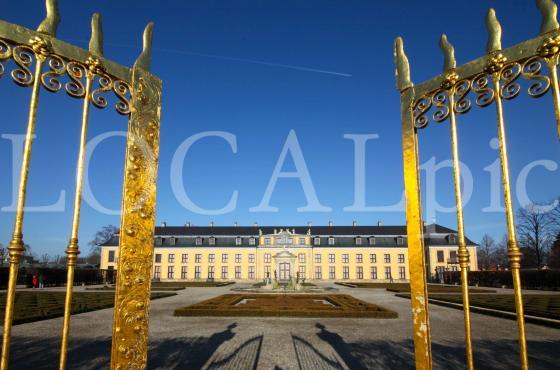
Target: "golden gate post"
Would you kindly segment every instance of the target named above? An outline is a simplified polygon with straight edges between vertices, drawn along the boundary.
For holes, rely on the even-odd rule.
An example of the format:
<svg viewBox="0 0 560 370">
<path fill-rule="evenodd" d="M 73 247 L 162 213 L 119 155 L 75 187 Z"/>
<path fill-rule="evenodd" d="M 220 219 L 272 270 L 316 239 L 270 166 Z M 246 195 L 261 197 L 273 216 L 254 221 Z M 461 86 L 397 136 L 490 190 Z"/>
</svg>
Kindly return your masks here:
<svg viewBox="0 0 560 370">
<path fill-rule="evenodd" d="M 116 100 L 114 107 L 117 113 L 129 117 L 122 208 L 119 274 L 115 298 L 115 319 L 113 325 L 113 347 L 111 365 L 113 369 L 145 369 L 147 359 L 148 313 L 155 214 L 155 203 L 161 104 L 161 81 L 150 73 L 151 47 L 153 24 L 149 24 L 144 31 L 142 52 L 131 70 L 104 57 L 100 14 L 94 14 L 92 21 L 92 35 L 88 51 L 55 38 L 60 18 L 57 0 L 46 0 L 47 15 L 36 31 L 0 20 L 0 78 L 11 68 L 10 78 L 19 86 L 32 87 L 23 157 L 19 182 L 13 236 L 9 247 L 10 267 L 3 333 L 3 339 L 0 369 L 8 369 L 13 315 L 16 302 L 16 284 L 20 261 L 24 251 L 23 230 L 28 177 L 41 87 L 54 94 L 64 89 L 69 96 L 83 101 L 73 212 L 70 237 L 66 252 L 68 256 L 68 270 L 59 369 L 66 369 L 75 264 L 79 253 L 78 240 L 84 162 L 90 104 L 101 110 L 109 105 L 109 94 Z"/>
<path fill-rule="evenodd" d="M 403 137 L 403 155 L 404 159 L 407 226 L 410 253 L 411 289 L 414 325 L 416 368 L 430 368 L 431 364 L 429 329 L 426 335 L 420 335 L 417 318 L 419 314 L 428 321 L 427 298 L 425 286 L 425 277 L 419 277 L 412 272 L 424 268 L 424 262 L 416 250 L 422 243 L 420 179 L 418 168 L 418 132 L 427 127 L 431 120 L 438 123 L 450 119 L 454 182 L 459 240 L 458 245 L 458 254 L 461 270 L 462 292 L 465 323 L 465 343 L 467 368 L 474 369 L 469 306 L 468 283 L 469 254 L 465 244 L 460 178 L 460 166 L 458 146 L 458 135 L 456 115 L 468 113 L 473 106 L 485 107 L 495 104 L 497 129 L 500 151 L 506 222 L 508 233 L 508 257 L 512 274 L 517 318 L 520 364 L 522 369 L 529 369 L 520 268 L 521 254 L 517 240 L 511 189 L 504 109 L 504 102 L 516 98 L 521 92 L 521 81 L 525 80 L 528 85 L 526 92 L 530 97 L 539 98 L 551 90 L 557 134 L 560 138 L 560 96 L 557 70 L 560 53 L 560 30 L 557 18 L 557 4 L 552 0 L 537 0 L 536 4 L 542 14 L 542 19 L 539 36 L 505 49 L 501 45 L 501 27 L 492 8 L 485 19 L 488 32 L 487 54 L 456 68 L 453 48 L 444 34 L 439 42 L 444 54 L 444 73 L 418 85 L 414 86 L 410 80 L 408 61 L 404 52 L 401 38 L 397 38 L 395 46 L 395 59 L 397 70 L 397 85 L 401 95 L 401 114 Z"/>
</svg>

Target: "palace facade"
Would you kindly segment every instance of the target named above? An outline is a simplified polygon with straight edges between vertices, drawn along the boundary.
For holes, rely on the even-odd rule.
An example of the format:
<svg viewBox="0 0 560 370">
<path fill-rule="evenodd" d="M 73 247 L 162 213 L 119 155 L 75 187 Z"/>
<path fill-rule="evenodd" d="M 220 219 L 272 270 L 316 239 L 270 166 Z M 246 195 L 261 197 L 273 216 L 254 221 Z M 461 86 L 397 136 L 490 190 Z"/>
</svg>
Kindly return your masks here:
<svg viewBox="0 0 560 370">
<path fill-rule="evenodd" d="M 155 227 L 153 278 L 162 281 L 193 280 L 261 280 L 268 277 L 286 280 L 296 276 L 310 280 L 355 280 L 404 281 L 409 280 L 406 226 L 335 226 L 331 224 L 327 226 L 212 226 L 205 227 L 193 226 L 167 226 Z M 457 247 L 457 231 L 436 224 L 425 226 L 425 240 L 427 269 L 432 276 L 447 270 L 458 270 Z M 116 234 L 101 247 L 101 270 L 117 270 L 119 234 Z M 470 254 L 470 270 L 477 270 L 477 245 L 467 238 L 467 244 Z"/>
</svg>

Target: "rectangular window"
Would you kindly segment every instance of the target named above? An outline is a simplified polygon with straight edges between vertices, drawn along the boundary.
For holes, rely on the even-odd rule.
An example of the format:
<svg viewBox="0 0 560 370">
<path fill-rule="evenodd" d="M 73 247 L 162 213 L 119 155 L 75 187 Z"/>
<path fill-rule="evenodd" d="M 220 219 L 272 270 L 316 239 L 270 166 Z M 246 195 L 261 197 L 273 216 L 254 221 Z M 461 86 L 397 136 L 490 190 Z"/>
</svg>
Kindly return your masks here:
<svg viewBox="0 0 560 370">
<path fill-rule="evenodd" d="M 157 246 L 161 246 L 162 244 L 162 238 L 158 237 L 156 237 L 155 240 L 155 245 Z"/>
<path fill-rule="evenodd" d="M 195 242 L 197 246 L 198 245 L 202 245 L 202 238 L 198 237 L 197 237 Z"/>
<path fill-rule="evenodd" d="M 271 238 L 265 238 L 265 245 L 270 245 L 271 243 Z"/>
<path fill-rule="evenodd" d="M 320 279 L 318 280 L 322 279 L 322 271 L 321 266 L 316 266 L 315 269 L 315 279 Z"/>
<path fill-rule="evenodd" d="M 361 266 L 357 266 L 356 269 L 356 275 L 357 279 L 363 279 L 363 267 Z"/>
<path fill-rule="evenodd" d="M 235 257 L 235 263 L 241 263 L 241 254 L 236 254 Z"/>
<path fill-rule="evenodd" d="M 221 279 L 228 279 L 228 267 L 226 266 L 222 266 L 221 271 Z"/>
<path fill-rule="evenodd" d="M 267 265 L 264 267 L 265 277 L 266 278 L 271 278 L 271 266 Z"/>
<path fill-rule="evenodd" d="M 154 269 L 154 278 L 156 279 L 160 279 L 161 275 L 161 266 L 155 266 Z"/>
<path fill-rule="evenodd" d="M 213 245 L 211 246 L 215 245 L 215 243 L 216 239 L 214 237 L 210 237 L 209 240 L 209 245 Z"/>
<path fill-rule="evenodd" d="M 210 263 L 214 263 L 215 261 L 215 254 L 209 254 L 208 257 L 208 262 Z"/>
<path fill-rule="evenodd" d="M 116 251 L 112 250 L 108 252 L 108 262 L 115 262 L 115 252 Z"/>
<path fill-rule="evenodd" d="M 188 263 L 188 254 L 182 254 L 182 258 L 181 261 L 184 265 L 184 263 Z"/>
<path fill-rule="evenodd" d="M 305 242 L 305 238 L 299 238 L 299 243 L 300 245 L 304 245 L 306 244 Z"/>
<path fill-rule="evenodd" d="M 172 237 L 170 237 L 169 240 L 169 244 L 170 246 L 174 246 L 176 243 L 176 238 Z"/>
<path fill-rule="evenodd" d="M 335 254 L 329 254 L 329 263 L 335 263 Z"/>
<path fill-rule="evenodd" d="M 298 259 L 300 264 L 306 263 L 305 262 L 305 254 L 301 253 L 299 254 L 298 255 Z"/>
<path fill-rule="evenodd" d="M 306 266 L 299 266 L 299 278 L 301 279 L 306 277 Z"/>
<path fill-rule="evenodd" d="M 235 266 L 235 279 L 241 279 L 241 266 Z"/>
<path fill-rule="evenodd" d="M 438 250 L 437 253 L 437 262 L 444 262 L 444 251 L 440 250 Z"/>
<path fill-rule="evenodd" d="M 386 280 L 390 280 L 392 279 L 391 268 L 390 266 L 386 266 L 385 269 L 385 278 Z"/>
<path fill-rule="evenodd" d="M 390 254 L 384 254 L 384 262 L 386 263 L 390 263 L 391 261 Z"/>
<path fill-rule="evenodd" d="M 320 239 L 319 237 L 315 237 L 314 240 L 314 245 L 320 245 Z"/>
<path fill-rule="evenodd" d="M 188 269 L 187 271 L 187 266 L 182 266 L 181 269 L 181 279 L 187 279 L 188 277 L 187 273 Z"/>
<path fill-rule="evenodd" d="M 450 260 L 453 262 L 457 260 L 457 251 L 450 251 Z"/>
<path fill-rule="evenodd" d="M 174 266 L 168 266 L 168 270 L 167 277 L 169 279 L 173 279 L 174 277 Z"/>
<path fill-rule="evenodd" d="M 196 254 L 195 257 L 195 263 L 201 263 L 202 258 L 202 254 Z"/>
<path fill-rule="evenodd" d="M 335 238 L 333 237 L 329 237 L 328 240 L 328 244 L 330 245 L 334 245 L 335 243 Z"/>
<path fill-rule="evenodd" d="M 349 266 L 343 266 L 343 279 L 349 279 Z"/>
<path fill-rule="evenodd" d="M 321 263 L 321 254 L 315 254 L 315 263 Z"/>
<path fill-rule="evenodd" d="M 255 267 L 253 266 L 249 266 L 248 273 L 248 278 L 251 279 L 255 279 Z"/>
<path fill-rule="evenodd" d="M 255 245 L 255 238 L 251 237 L 250 239 L 249 237 L 249 245 Z"/>
<path fill-rule="evenodd" d="M 194 278 L 196 279 L 200 279 L 201 277 L 201 266 L 195 266 L 195 274 Z"/>
<path fill-rule="evenodd" d="M 363 254 L 356 254 L 356 263 L 363 263 Z"/>
<path fill-rule="evenodd" d="M 155 263 L 161 263 L 161 254 L 155 254 Z"/>
<path fill-rule="evenodd" d="M 369 240 L 369 245 L 375 245 L 376 243 L 376 238 L 374 237 L 370 237 Z"/>
<path fill-rule="evenodd" d="M 400 266 L 399 269 L 399 279 L 404 280 L 406 279 L 405 267 L 404 266 Z"/>
<path fill-rule="evenodd" d="M 404 254 L 399 254 L 398 257 L 398 263 L 403 263 L 405 262 L 405 258 Z"/>
<path fill-rule="evenodd" d="M 215 267 L 213 266 L 208 266 L 208 279 L 214 279 L 214 277 Z"/>
<path fill-rule="evenodd" d="M 169 254 L 168 257 L 168 263 L 174 263 L 175 259 L 175 254 Z"/>
<path fill-rule="evenodd" d="M 249 263 L 251 264 L 255 263 L 255 255 L 253 254 L 249 254 Z"/>
<path fill-rule="evenodd" d="M 235 239 L 235 244 L 237 245 L 241 245 L 242 243 L 242 238 L 238 237 Z"/>
<path fill-rule="evenodd" d="M 271 255 L 270 253 L 266 253 L 264 256 L 264 262 L 267 263 L 271 263 Z"/>
<path fill-rule="evenodd" d="M 329 279 L 333 280 L 336 279 L 335 268 L 335 266 L 329 266 Z"/>
<path fill-rule="evenodd" d="M 357 237 L 356 239 L 355 237 L 355 244 L 357 245 L 361 245 L 362 243 L 362 239 L 361 237 Z"/>
<path fill-rule="evenodd" d="M 342 263 L 349 263 L 349 254 L 343 254 L 342 257 Z"/>
<path fill-rule="evenodd" d="M 371 254 L 370 253 L 369 258 L 370 263 L 376 263 L 376 254 Z"/>
<path fill-rule="evenodd" d="M 375 280 L 377 279 L 377 268 L 376 266 L 372 266 L 371 268 L 370 266 L 370 279 Z"/>
<path fill-rule="evenodd" d="M 222 263 L 228 263 L 228 258 L 229 260 L 228 256 L 230 255 L 226 254 L 222 254 Z"/>
<path fill-rule="evenodd" d="M 397 245 L 403 245 L 404 243 L 404 238 L 400 236 L 398 237 L 397 238 Z"/>
</svg>

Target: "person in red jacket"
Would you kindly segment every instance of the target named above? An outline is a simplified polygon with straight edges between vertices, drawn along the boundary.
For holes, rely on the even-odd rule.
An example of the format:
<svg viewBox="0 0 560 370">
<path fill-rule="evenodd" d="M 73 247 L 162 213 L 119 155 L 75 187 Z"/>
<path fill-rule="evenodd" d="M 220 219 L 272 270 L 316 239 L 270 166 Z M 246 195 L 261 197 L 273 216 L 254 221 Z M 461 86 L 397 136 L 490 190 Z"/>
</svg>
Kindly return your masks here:
<svg viewBox="0 0 560 370">
<path fill-rule="evenodd" d="M 36 288 L 38 284 L 38 279 L 36 275 L 33 275 L 32 282 L 33 288 Z"/>
</svg>

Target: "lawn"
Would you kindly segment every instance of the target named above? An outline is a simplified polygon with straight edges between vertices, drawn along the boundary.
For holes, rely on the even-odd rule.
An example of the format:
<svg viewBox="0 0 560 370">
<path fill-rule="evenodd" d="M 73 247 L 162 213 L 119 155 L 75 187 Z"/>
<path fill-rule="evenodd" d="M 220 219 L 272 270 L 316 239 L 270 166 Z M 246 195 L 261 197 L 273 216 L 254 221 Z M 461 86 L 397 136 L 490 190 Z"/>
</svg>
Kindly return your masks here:
<svg viewBox="0 0 560 370">
<path fill-rule="evenodd" d="M 208 300 L 175 310 L 174 316 L 212 316 L 235 317 L 239 316 L 260 317 L 343 317 L 366 318 L 394 318 L 399 317 L 397 313 L 377 305 L 366 302 L 344 294 L 225 294 Z"/>
<path fill-rule="evenodd" d="M 218 287 L 231 285 L 236 283 L 232 281 L 217 281 L 213 282 L 205 281 L 171 281 L 169 282 L 152 282 L 151 286 L 153 290 L 160 290 L 163 288 L 180 288 L 182 289 L 188 287 Z"/>
<path fill-rule="evenodd" d="M 527 315 L 560 320 L 560 294 L 524 294 L 523 297 L 525 314 Z M 493 309 L 515 313 L 514 296 L 511 294 L 478 294 L 470 296 L 470 305 L 484 308 Z M 462 304 L 462 295 L 430 294 L 429 299 L 432 303 L 434 300 L 453 303 Z M 398 294 L 397 296 L 405 298 L 410 298 L 410 294 Z"/>
<path fill-rule="evenodd" d="M 364 283 L 356 282 L 349 283 L 345 282 L 335 282 L 335 284 L 353 288 L 370 288 L 385 289 L 391 292 L 403 293 L 410 292 L 410 285 L 407 283 L 387 283 L 365 282 Z M 428 284 L 428 292 L 433 293 L 461 293 L 461 286 L 448 286 L 444 285 Z M 469 288 L 469 292 L 474 293 L 495 293 L 495 290 L 489 289 L 473 288 Z"/>
<path fill-rule="evenodd" d="M 64 306 L 65 292 L 49 291 L 22 291 L 16 292 L 13 325 L 59 317 L 64 316 Z M 107 308 L 113 307 L 114 303 L 114 292 L 73 292 L 72 314 L 82 313 Z M 5 309 L 6 293 L 0 293 L 0 317 L 3 323 Z M 152 293 L 150 298 L 155 299 L 167 297 L 175 295 L 175 293 Z"/>
</svg>

